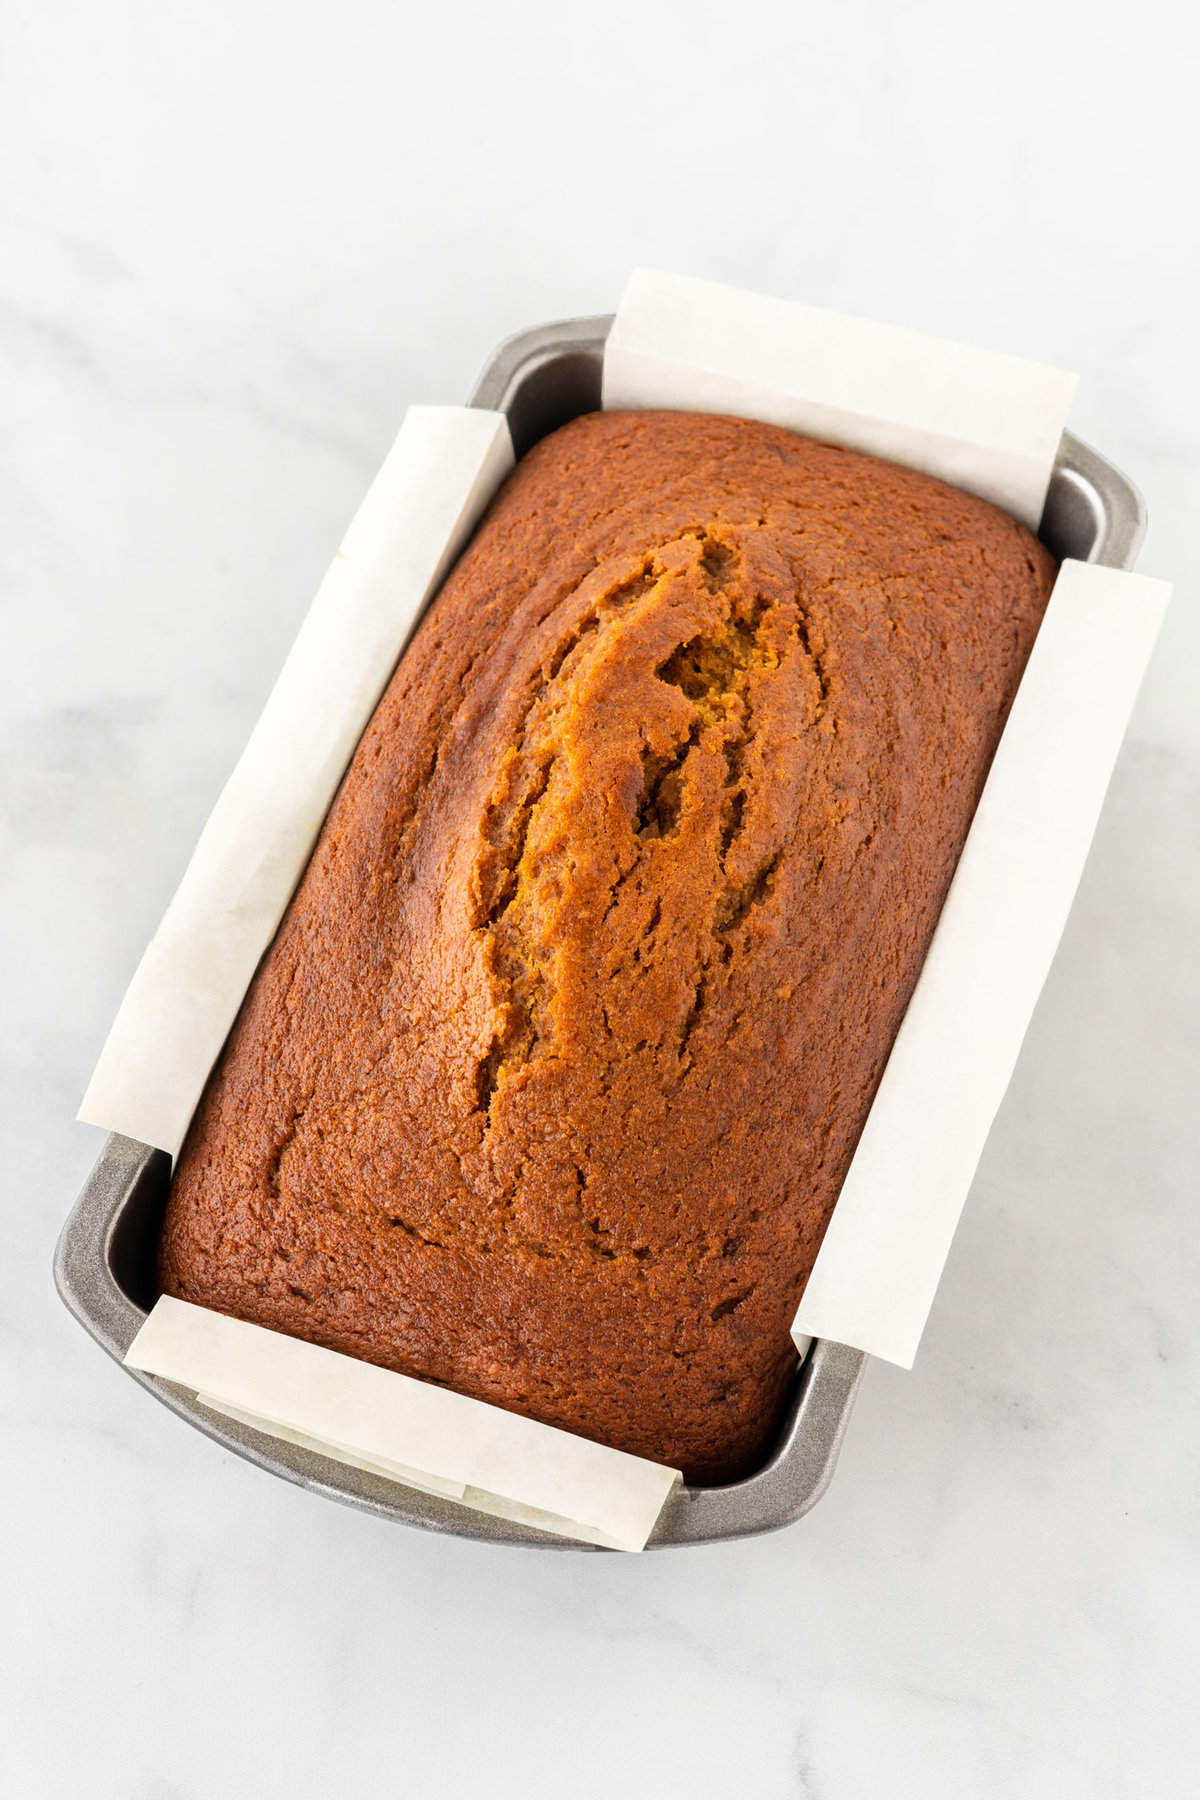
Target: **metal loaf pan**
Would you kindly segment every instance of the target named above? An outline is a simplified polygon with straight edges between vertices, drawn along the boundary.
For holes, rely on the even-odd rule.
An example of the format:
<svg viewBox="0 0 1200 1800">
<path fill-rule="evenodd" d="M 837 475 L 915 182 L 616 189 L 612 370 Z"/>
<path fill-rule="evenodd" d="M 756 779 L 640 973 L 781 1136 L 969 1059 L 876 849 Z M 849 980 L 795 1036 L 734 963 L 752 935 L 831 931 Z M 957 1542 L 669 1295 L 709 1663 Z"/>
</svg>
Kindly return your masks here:
<svg viewBox="0 0 1200 1800">
<path fill-rule="evenodd" d="M 110 1356 L 121 1360 L 155 1297 L 154 1261 L 171 1164 L 164 1152 L 116 1135 L 109 1140 L 62 1231 L 55 1259 L 55 1281 L 67 1307 Z M 656 1548 L 731 1539 L 784 1527 L 812 1507 L 828 1486 L 866 1357 L 855 1349 L 818 1339 L 799 1364 L 776 1446 L 761 1470 L 735 1484 L 714 1488 L 684 1487 L 668 1500 L 650 1544 Z M 164 1404 L 227 1448 L 276 1475 L 359 1508 L 408 1525 L 498 1543 L 568 1548 L 564 1540 L 459 1507 L 327 1459 L 217 1415 L 177 1388 L 138 1372 L 127 1371 Z M 470 404 L 507 413 L 517 455 L 569 419 L 600 407 L 603 348 L 612 317 L 603 316 L 536 327 L 505 341 L 490 359 Z M 1055 555 L 1132 568 L 1145 528 L 1144 505 L 1134 485 L 1104 458 L 1064 432 L 1039 533 Z"/>
</svg>

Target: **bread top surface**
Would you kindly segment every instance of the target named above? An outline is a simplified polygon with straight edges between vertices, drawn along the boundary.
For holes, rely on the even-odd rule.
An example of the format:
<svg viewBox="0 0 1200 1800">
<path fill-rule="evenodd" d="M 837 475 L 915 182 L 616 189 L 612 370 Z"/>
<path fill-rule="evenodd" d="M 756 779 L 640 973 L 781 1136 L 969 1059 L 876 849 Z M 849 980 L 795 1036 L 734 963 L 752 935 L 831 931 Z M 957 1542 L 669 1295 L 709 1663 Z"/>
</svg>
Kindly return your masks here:
<svg viewBox="0 0 1200 1800">
<path fill-rule="evenodd" d="M 768 1447 L 794 1360 L 788 1329 L 918 971 L 1053 579 L 1054 563 L 1030 533 L 989 505 L 922 475 L 750 421 L 676 412 L 583 416 L 534 447 L 506 483 L 415 636 L 364 734 L 294 898 L 197 1111 L 173 1184 L 160 1257 L 166 1291 L 463 1391 L 716 1481 L 746 1472 Z"/>
</svg>

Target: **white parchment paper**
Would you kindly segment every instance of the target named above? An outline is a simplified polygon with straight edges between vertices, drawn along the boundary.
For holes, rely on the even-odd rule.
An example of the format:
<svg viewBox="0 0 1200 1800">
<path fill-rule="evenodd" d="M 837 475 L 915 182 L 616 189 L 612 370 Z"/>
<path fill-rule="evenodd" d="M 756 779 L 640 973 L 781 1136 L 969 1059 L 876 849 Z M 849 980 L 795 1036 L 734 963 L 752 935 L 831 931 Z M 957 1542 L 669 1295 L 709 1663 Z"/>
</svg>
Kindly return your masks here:
<svg viewBox="0 0 1200 1800">
<path fill-rule="evenodd" d="M 1036 530 L 1077 377 L 1055 368 L 894 327 L 691 278 L 642 269 L 631 276 L 606 346 L 602 403 L 607 410 L 656 408 L 727 413 L 767 422 L 922 470 L 994 502 Z"/>
<path fill-rule="evenodd" d="M 450 1391 L 165 1295 L 157 1303 L 125 1356 L 126 1364 L 196 1392 L 205 1403 L 262 1431 L 481 1511 L 628 1552 L 643 1549 L 666 1498 L 680 1478 L 677 1472 Z"/>
<path fill-rule="evenodd" d="M 332 797 L 417 618 L 450 567 L 514 459 L 504 415 L 465 408 L 411 407 L 389 454 L 363 501 L 310 608 L 251 738 L 208 820 L 178 889 L 128 988 L 80 1109 L 80 1119 L 175 1153 L 262 954 L 269 944 L 309 855 Z"/>
<path fill-rule="evenodd" d="M 921 973 L 796 1316 L 793 1335 L 833 1338 L 911 1368 L 970 1184 L 1068 916 L 1140 680 L 1156 639 L 1170 592 L 1167 583 L 1070 559 L 1063 563 Z"/>
</svg>

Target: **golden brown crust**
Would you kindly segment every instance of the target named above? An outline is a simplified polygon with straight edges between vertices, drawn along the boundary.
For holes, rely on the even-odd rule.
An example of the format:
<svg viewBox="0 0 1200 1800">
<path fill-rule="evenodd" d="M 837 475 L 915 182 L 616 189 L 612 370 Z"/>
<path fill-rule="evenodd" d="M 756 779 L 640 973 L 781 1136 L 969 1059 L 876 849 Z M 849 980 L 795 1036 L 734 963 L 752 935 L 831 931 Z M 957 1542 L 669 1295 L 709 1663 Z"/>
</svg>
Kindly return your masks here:
<svg viewBox="0 0 1200 1800">
<path fill-rule="evenodd" d="M 793 1361 L 788 1328 L 918 970 L 1054 575 L 1051 559 L 1029 533 L 992 507 L 926 477 L 765 426 L 720 416 L 591 414 L 541 442 L 511 476 L 404 657 L 359 746 L 308 868 L 198 1109 L 172 1189 L 160 1260 L 165 1290 L 450 1386 L 711 1479 L 729 1479 L 762 1457 Z"/>
</svg>

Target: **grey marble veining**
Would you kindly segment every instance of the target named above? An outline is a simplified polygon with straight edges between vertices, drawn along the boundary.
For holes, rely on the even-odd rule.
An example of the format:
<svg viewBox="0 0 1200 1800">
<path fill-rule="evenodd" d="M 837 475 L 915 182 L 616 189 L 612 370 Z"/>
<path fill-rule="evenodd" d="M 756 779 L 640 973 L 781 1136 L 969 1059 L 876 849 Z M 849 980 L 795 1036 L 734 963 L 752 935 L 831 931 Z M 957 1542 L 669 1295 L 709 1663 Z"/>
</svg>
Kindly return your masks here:
<svg viewBox="0 0 1200 1800">
<path fill-rule="evenodd" d="M 0 919 L 5 1170 L 0 1292 L 3 1596 L 0 1612 L 0 1785 L 13 1794 L 152 1800 L 366 1791 L 829 1800 L 1171 1800 L 1194 1791 L 1200 1563 L 1197 1171 L 1200 1166 L 1200 735 L 1196 512 L 1200 403 L 1193 325 L 1200 254 L 1185 172 L 1195 161 L 1194 107 L 1177 13 L 1154 0 L 1131 15 L 1016 2 L 1001 12 L 951 6 L 620 5 L 578 20 L 542 3 L 406 14 L 374 0 L 175 9 L 133 0 L 91 10 L 47 0 L 10 16 L 0 136 L 6 190 L 0 240 Z M 1065 939 L 983 1161 L 915 1372 L 871 1365 L 831 1494 L 782 1536 L 653 1558 L 539 1557 L 393 1530 L 270 1481 L 187 1430 L 103 1360 L 54 1300 L 48 1265 L 57 1228 L 99 1144 L 72 1116 L 114 1007 L 347 520 L 408 402 L 464 398 L 494 341 L 529 322 L 610 308 L 632 263 L 658 263 L 1066 363 L 1084 374 L 1072 424 L 1144 485 L 1152 523 L 1140 566 L 1178 585 Z"/>
</svg>

